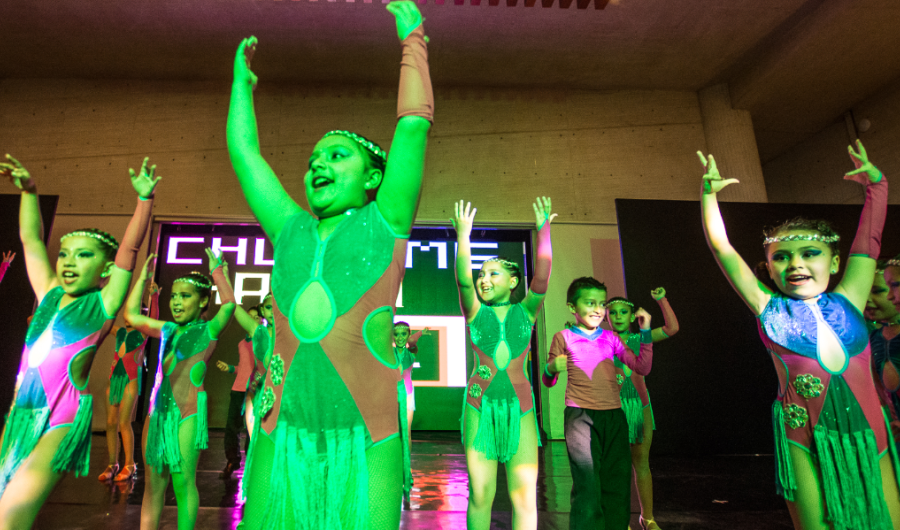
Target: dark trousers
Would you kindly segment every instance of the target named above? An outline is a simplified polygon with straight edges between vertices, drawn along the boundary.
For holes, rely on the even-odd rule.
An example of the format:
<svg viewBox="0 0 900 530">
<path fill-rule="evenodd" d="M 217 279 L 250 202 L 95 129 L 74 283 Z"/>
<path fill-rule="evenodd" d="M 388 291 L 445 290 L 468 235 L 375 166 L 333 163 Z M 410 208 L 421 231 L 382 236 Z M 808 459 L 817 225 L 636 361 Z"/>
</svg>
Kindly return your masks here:
<svg viewBox="0 0 900 530">
<path fill-rule="evenodd" d="M 226 458 L 228 462 L 232 463 L 234 467 L 238 467 L 241 461 L 239 436 L 244 427 L 242 411 L 245 397 L 245 392 L 241 392 L 232 390 L 230 396 L 230 401 L 224 436 L 224 446 Z"/>
<path fill-rule="evenodd" d="M 631 458 L 626 417 L 622 409 L 606 410 L 592 410 L 566 406 L 565 411 L 565 437 L 573 481 L 573 487 L 571 497 L 570 530 L 624 530 L 628 527 L 630 516 L 630 502 Z"/>
</svg>

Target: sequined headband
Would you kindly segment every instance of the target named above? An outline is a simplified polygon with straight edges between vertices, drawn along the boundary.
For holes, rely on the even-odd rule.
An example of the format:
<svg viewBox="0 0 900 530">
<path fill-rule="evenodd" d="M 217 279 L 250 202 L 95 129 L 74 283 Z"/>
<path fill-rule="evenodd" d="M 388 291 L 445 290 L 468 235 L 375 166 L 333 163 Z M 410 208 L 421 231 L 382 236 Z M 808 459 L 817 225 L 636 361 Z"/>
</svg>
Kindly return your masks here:
<svg viewBox="0 0 900 530">
<path fill-rule="evenodd" d="M 182 277 L 177 279 L 172 283 L 177 283 L 181 282 L 190 284 L 197 288 L 206 290 L 210 290 L 212 287 L 211 283 L 204 282 L 194 278 L 190 277 Z M 200 274 L 199 272 L 195 274 Z"/>
<path fill-rule="evenodd" d="M 890 259 L 885 262 L 885 267 L 895 266 L 900 267 L 900 259 Z"/>
<path fill-rule="evenodd" d="M 118 250 L 119 246 L 118 242 L 114 239 L 108 236 L 98 233 L 89 231 L 79 230 L 77 231 L 71 232 L 61 237 L 61 242 L 70 237 L 77 236 L 88 237 L 99 241 L 110 247 L 114 250 Z"/>
<path fill-rule="evenodd" d="M 483 263 L 484 264 L 491 262 L 497 262 L 506 267 L 512 268 L 514 269 L 518 268 L 518 264 L 514 262 L 506 260 L 496 257 L 485 260 Z"/>
<path fill-rule="evenodd" d="M 614 304 L 624 304 L 628 306 L 633 309 L 635 305 L 631 302 L 627 300 L 613 300 L 615 301 L 607 302 L 606 306 L 608 307 Z"/>
<path fill-rule="evenodd" d="M 334 130 L 325 134 L 323 138 L 334 135 L 339 135 L 350 139 L 356 142 L 368 151 L 380 158 L 384 162 L 386 163 L 387 154 L 383 149 L 373 142 L 353 132 L 342 130 Z"/>
<path fill-rule="evenodd" d="M 836 235 L 830 236 L 824 236 L 820 234 L 810 235 L 802 235 L 796 234 L 794 235 L 790 235 L 765 238 L 763 245 L 764 247 L 774 243 L 782 242 L 801 241 L 818 241 L 826 244 L 835 243 L 840 240 L 840 236 Z"/>
</svg>

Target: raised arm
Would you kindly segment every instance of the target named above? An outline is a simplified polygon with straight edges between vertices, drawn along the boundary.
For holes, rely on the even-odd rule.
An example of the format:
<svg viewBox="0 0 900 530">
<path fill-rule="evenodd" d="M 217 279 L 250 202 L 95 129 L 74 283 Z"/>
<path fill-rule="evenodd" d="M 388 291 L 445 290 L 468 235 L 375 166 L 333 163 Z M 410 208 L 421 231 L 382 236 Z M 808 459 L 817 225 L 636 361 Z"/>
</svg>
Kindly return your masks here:
<svg viewBox="0 0 900 530">
<path fill-rule="evenodd" d="M 659 342 L 675 335 L 679 330 L 679 324 L 677 318 L 666 297 L 666 292 L 664 288 L 660 287 L 651 291 L 651 295 L 657 302 L 663 314 L 665 325 L 662 327 L 653 329 L 651 334 L 653 342 Z"/>
<path fill-rule="evenodd" d="M 241 326 L 250 337 L 253 337 L 259 324 L 254 318 L 250 316 L 248 312 L 239 305 L 235 305 L 234 316 L 239 325 Z"/>
<path fill-rule="evenodd" d="M 402 53 L 398 99 L 398 120 L 387 161 L 384 177 L 375 200 L 380 211 L 394 231 L 399 234 L 408 234 L 415 218 L 422 184 L 427 136 L 434 116 L 434 101 L 429 71 L 426 41 L 420 12 L 413 1 L 391 1 L 386 8 L 395 18 L 398 33 L 401 43 Z"/>
<path fill-rule="evenodd" d="M 276 242 L 279 234 L 287 219 L 300 211 L 300 207 L 288 194 L 269 165 L 261 155 L 258 132 L 252 93 L 257 83 L 257 77 L 249 68 L 258 40 L 253 36 L 243 40 L 239 46 L 235 58 L 233 83 L 226 130 L 227 147 L 231 162 L 249 207 L 272 242 Z"/>
<path fill-rule="evenodd" d="M 150 336 L 156 338 L 160 338 L 164 322 L 141 314 L 141 301 L 147 279 L 150 263 L 158 256 L 151 254 L 147 258 L 139 276 L 126 301 L 124 318 L 132 327 L 146 336 Z"/>
<path fill-rule="evenodd" d="M 159 301 L 161 289 L 155 282 L 151 280 L 149 291 L 149 308 L 148 313 L 150 318 L 154 319 L 158 319 L 159 315 Z"/>
<path fill-rule="evenodd" d="M 429 334 L 430 328 L 426 327 L 424 329 L 417 332 L 411 335 L 407 340 L 407 347 L 412 354 L 418 354 L 418 349 L 417 342 L 421 337 Z"/>
<path fill-rule="evenodd" d="M 882 174 L 869 160 L 862 142 L 857 140 L 858 153 L 850 145 L 848 148 L 850 156 L 856 167 L 854 171 L 848 172 L 844 178 L 858 182 L 866 187 L 866 196 L 857 232 L 852 245 L 845 273 L 835 291 L 844 295 L 860 312 L 864 309 L 872 286 L 877 260 L 880 254 L 881 238 L 887 211 L 888 185 Z"/>
<path fill-rule="evenodd" d="M 115 264 L 110 274 L 110 280 L 101 293 L 105 309 L 109 315 L 115 315 L 123 305 L 132 277 L 138 252 L 146 234 L 149 225 L 152 209 L 154 189 L 161 178 L 155 176 L 156 165 L 148 167 L 149 158 L 144 158 L 139 174 L 129 167 L 129 172 L 132 185 L 138 196 L 137 206 L 124 234 L 115 258 Z"/>
<path fill-rule="evenodd" d="M 471 322 L 480 309 L 481 304 L 476 295 L 474 283 L 472 277 L 471 250 L 470 236 L 477 208 L 471 208 L 471 204 L 460 200 L 455 206 L 455 215 L 452 222 L 457 234 L 456 276 L 461 308 L 467 322 Z"/>
<path fill-rule="evenodd" d="M 38 304 L 42 300 L 46 293 L 59 284 L 54 268 L 50 262 L 43 239 L 43 230 L 36 185 L 30 174 L 19 161 L 7 154 L 7 162 L 0 163 L 0 174 L 10 180 L 21 192 L 19 219 L 19 230 L 25 256 L 25 264 L 29 280 L 37 298 Z"/>
<path fill-rule="evenodd" d="M 211 249 L 206 249 L 210 265 L 210 273 L 218 291 L 222 303 L 220 309 L 216 314 L 209 322 L 209 334 L 214 340 L 217 339 L 222 330 L 227 326 L 233 316 L 237 305 L 233 290 L 228 277 L 228 270 L 227 263 L 222 259 L 221 255 L 217 256 Z"/>
<path fill-rule="evenodd" d="M 652 368 L 653 350 L 650 329 L 651 315 L 645 310 L 639 307 L 635 313 L 640 327 L 641 343 L 638 356 L 633 355 L 628 352 L 620 339 L 614 351 L 615 356 L 638 375 L 645 376 L 649 374 Z"/>
<path fill-rule="evenodd" d="M 1 264 L 0 262 L 0 282 L 1 282 L 11 263 L 14 259 L 16 254 L 13 251 L 3 252 L 3 259 Z"/>
<path fill-rule="evenodd" d="M 542 303 L 548 287 L 552 262 L 552 249 L 550 233 L 550 224 L 557 214 L 552 214 L 552 207 L 550 197 L 538 197 L 533 205 L 536 217 L 537 237 L 537 247 L 534 272 L 529 289 L 521 304 L 533 322 Z"/>
<path fill-rule="evenodd" d="M 739 182 L 735 179 L 723 180 L 717 170 L 715 161 L 712 155 L 706 158 L 698 151 L 701 162 L 707 170 L 703 177 L 701 204 L 702 222 L 708 245 L 721 269 L 737 293 L 756 315 L 760 315 L 765 308 L 771 295 L 769 289 L 757 279 L 752 270 L 740 256 L 729 242 L 716 197 L 716 193 L 728 185 Z"/>
</svg>

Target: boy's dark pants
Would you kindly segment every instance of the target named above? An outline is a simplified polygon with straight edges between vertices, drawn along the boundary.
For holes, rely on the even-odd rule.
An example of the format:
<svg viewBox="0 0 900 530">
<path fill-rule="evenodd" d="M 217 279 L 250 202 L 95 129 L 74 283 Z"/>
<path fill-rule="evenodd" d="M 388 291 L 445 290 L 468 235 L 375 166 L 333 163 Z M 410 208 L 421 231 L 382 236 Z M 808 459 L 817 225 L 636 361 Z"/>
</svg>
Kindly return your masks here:
<svg viewBox="0 0 900 530">
<path fill-rule="evenodd" d="M 239 467 L 241 462 L 239 438 L 241 432 L 244 427 L 243 416 L 242 412 L 244 403 L 245 392 L 231 390 L 229 407 L 224 436 L 224 446 L 227 461 L 232 464 L 235 468 Z"/>
<path fill-rule="evenodd" d="M 571 497 L 570 530 L 624 530 L 628 527 L 630 515 L 630 484 L 632 467 L 626 417 L 621 409 L 605 410 L 593 410 L 566 406 L 565 411 L 565 437 L 573 481 L 573 487 Z"/>
</svg>

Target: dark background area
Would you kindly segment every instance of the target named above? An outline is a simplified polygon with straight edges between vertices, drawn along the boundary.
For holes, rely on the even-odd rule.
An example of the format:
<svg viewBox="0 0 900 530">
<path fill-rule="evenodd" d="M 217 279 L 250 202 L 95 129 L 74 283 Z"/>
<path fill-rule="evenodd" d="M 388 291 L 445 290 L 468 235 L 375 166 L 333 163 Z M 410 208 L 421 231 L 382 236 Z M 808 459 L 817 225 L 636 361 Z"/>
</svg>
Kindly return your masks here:
<svg viewBox="0 0 900 530">
<path fill-rule="evenodd" d="M 777 379 L 771 360 L 760 340 L 754 316 L 732 289 L 707 246 L 702 229 L 699 202 L 616 199 L 618 225 L 628 293 L 635 304 L 656 308 L 649 291 L 662 285 L 681 325 L 678 335 L 654 346 L 654 367 L 647 380 L 658 430 L 654 437 L 654 454 L 752 454 L 773 452 L 771 405 L 777 394 Z M 762 230 L 797 216 L 828 219 L 840 234 L 842 272 L 860 217 L 861 205 L 813 205 L 722 202 L 720 206 L 731 243 L 751 267 L 764 260 Z M 882 245 L 882 257 L 891 257 L 900 252 L 900 232 L 891 229 L 900 219 L 900 206 L 889 206 Z M 653 327 L 662 326 L 661 317 L 652 322 Z"/>
<path fill-rule="evenodd" d="M 0 343 L 0 407 L 2 407 L 4 422 L 13 394 L 27 329 L 27 319 L 34 311 L 36 298 L 27 277 L 24 255 L 19 235 L 19 218 L 20 194 L 0 194 L 0 253 L 11 251 L 15 252 L 16 256 L 0 284 L 0 328 L 2 332 Z M 44 231 L 44 239 L 46 243 L 51 231 L 59 197 L 41 195 L 39 198 Z M 55 267 L 56 257 L 50 256 L 51 265 Z"/>
</svg>

